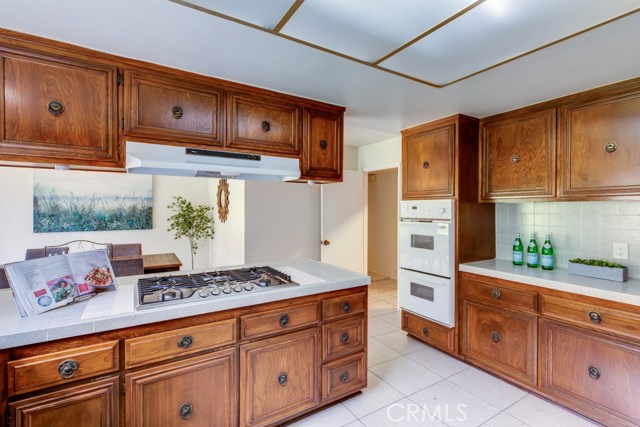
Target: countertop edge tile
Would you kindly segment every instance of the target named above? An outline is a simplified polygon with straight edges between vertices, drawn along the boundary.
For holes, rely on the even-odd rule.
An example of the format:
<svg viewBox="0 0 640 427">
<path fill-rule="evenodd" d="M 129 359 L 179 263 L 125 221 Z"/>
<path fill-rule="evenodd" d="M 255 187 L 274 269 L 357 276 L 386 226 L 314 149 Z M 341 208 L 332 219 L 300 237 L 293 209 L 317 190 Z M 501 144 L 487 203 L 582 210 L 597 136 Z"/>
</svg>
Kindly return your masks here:
<svg viewBox="0 0 640 427">
<path fill-rule="evenodd" d="M 460 264 L 459 271 L 471 273 L 552 289 L 633 305 L 640 306 L 640 279 L 631 278 L 625 282 L 617 282 L 569 274 L 567 269 L 559 268 L 549 271 L 538 268 L 534 269 L 523 266 L 514 266 L 510 260 L 498 259 L 493 259 Z"/>
</svg>

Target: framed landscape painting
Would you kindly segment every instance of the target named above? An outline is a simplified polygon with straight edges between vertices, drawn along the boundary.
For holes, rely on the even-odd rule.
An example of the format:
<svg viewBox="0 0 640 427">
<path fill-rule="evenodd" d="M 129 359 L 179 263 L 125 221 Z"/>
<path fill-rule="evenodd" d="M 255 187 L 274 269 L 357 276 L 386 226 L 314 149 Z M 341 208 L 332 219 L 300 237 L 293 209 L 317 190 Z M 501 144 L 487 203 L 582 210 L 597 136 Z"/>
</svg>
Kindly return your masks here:
<svg viewBox="0 0 640 427">
<path fill-rule="evenodd" d="M 152 208 L 153 202 L 152 175 L 135 175 L 112 173 L 69 171 L 35 170 L 33 178 L 33 229 L 35 233 L 119 230 L 143 230 L 152 228 Z"/>
</svg>

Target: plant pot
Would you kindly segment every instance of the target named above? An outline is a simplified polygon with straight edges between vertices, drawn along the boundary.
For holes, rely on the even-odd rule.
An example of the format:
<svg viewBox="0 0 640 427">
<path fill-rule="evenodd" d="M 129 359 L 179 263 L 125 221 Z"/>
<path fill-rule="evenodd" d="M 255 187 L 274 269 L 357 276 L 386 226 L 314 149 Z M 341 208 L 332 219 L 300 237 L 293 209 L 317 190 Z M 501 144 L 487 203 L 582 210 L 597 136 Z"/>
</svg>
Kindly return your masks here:
<svg viewBox="0 0 640 427">
<path fill-rule="evenodd" d="M 584 276 L 614 281 L 625 282 L 628 278 L 628 271 L 627 267 L 617 268 L 602 266 L 595 266 L 569 262 L 568 265 L 568 274 Z"/>
</svg>

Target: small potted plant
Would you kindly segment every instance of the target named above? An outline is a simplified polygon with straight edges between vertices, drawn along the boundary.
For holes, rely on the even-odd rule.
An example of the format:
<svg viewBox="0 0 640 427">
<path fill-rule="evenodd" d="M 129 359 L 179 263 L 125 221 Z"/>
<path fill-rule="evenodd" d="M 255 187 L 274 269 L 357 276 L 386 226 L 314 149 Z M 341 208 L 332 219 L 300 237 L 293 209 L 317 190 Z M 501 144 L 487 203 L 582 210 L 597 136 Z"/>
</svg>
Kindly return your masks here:
<svg viewBox="0 0 640 427">
<path fill-rule="evenodd" d="M 622 282 L 627 281 L 628 277 L 628 272 L 627 267 L 617 263 L 609 262 L 604 260 L 584 259 L 577 258 L 569 260 L 568 267 L 569 274 L 578 275 Z"/>
<path fill-rule="evenodd" d="M 168 232 L 175 231 L 174 239 L 185 237 L 189 239 L 191 254 L 191 266 L 194 270 L 194 255 L 197 253 L 199 240 L 213 239 L 214 235 L 214 222 L 211 215 L 212 207 L 204 205 L 199 205 L 194 207 L 192 203 L 180 196 L 174 196 L 173 201 L 168 207 L 171 210 L 176 212 L 168 218 L 169 225 Z"/>
</svg>

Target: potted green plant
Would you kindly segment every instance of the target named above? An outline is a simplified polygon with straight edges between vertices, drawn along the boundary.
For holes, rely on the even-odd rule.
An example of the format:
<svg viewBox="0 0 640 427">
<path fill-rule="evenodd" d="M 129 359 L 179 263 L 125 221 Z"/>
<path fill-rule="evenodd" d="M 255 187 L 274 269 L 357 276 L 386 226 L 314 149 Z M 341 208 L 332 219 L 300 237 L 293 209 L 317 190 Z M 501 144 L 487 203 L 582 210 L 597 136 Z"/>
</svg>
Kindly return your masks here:
<svg viewBox="0 0 640 427">
<path fill-rule="evenodd" d="M 609 262 L 604 260 L 586 259 L 574 258 L 576 259 L 569 260 L 568 267 L 569 274 L 578 275 L 622 282 L 627 281 L 628 277 L 628 272 L 627 267 L 617 263 Z"/>
<path fill-rule="evenodd" d="M 175 232 L 174 239 L 178 239 L 185 237 L 189 239 L 191 254 L 191 266 L 194 270 L 194 255 L 197 253 L 199 240 L 213 239 L 214 235 L 214 221 L 211 214 L 213 209 L 211 206 L 201 205 L 195 206 L 189 201 L 180 196 L 174 196 L 173 201 L 167 208 L 175 212 L 169 219 L 169 227 L 167 231 L 171 232 Z"/>
</svg>

